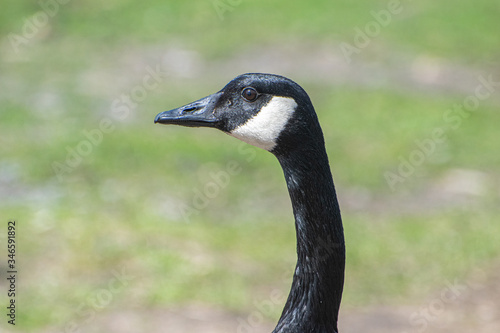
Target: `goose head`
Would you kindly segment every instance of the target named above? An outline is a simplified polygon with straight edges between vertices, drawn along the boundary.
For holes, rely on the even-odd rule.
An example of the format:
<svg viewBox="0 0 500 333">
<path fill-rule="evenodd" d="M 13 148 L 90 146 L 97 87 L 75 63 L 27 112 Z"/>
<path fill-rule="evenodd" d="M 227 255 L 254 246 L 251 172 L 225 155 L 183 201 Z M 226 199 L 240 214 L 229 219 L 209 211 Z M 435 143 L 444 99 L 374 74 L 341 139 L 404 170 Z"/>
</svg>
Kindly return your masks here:
<svg viewBox="0 0 500 333">
<path fill-rule="evenodd" d="M 324 143 L 323 135 L 315 112 L 308 95 L 298 84 L 287 78 L 278 75 L 253 73 L 238 76 L 216 93 L 178 108 L 158 114 L 155 119 L 155 123 L 180 125 L 194 127 L 213 127 L 252 145 L 268 150 L 276 156 L 283 169 L 294 211 L 297 235 L 297 254 L 298 260 L 289 296 L 281 317 L 274 332 L 337 332 L 337 321 L 344 279 L 345 252 L 343 231 L 341 217 Z M 330 255 L 323 258 L 318 258 L 318 244 L 330 244 L 334 245 Z"/>
<path fill-rule="evenodd" d="M 247 73 L 235 78 L 219 91 L 206 97 L 178 108 L 163 112 L 156 116 L 155 123 L 170 124 L 193 127 L 213 127 L 252 145 L 262 148 L 276 154 L 284 151 L 296 149 L 306 144 L 323 143 L 323 138 L 313 106 L 306 92 L 294 81 L 279 75 L 255 73 Z"/>
</svg>

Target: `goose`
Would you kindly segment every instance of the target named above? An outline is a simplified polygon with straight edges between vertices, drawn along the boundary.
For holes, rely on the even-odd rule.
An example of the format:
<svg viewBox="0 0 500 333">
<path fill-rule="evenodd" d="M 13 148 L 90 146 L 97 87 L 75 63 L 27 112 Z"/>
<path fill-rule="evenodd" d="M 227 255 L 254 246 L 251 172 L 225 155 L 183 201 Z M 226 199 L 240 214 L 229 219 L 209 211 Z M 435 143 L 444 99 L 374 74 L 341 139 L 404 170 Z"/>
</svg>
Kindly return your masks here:
<svg viewBox="0 0 500 333">
<path fill-rule="evenodd" d="M 273 333 L 290 332 L 338 333 L 337 323 L 344 282 L 345 258 L 345 246 L 342 219 L 326 151 L 322 130 L 310 98 L 303 88 L 289 78 L 273 74 L 249 73 L 237 76 L 221 90 L 204 98 L 172 110 L 159 113 L 153 122 L 191 127 L 210 127 L 218 129 L 247 143 L 266 150 L 274 154 L 282 167 L 294 213 L 297 244 L 297 261 L 288 298 Z"/>
</svg>

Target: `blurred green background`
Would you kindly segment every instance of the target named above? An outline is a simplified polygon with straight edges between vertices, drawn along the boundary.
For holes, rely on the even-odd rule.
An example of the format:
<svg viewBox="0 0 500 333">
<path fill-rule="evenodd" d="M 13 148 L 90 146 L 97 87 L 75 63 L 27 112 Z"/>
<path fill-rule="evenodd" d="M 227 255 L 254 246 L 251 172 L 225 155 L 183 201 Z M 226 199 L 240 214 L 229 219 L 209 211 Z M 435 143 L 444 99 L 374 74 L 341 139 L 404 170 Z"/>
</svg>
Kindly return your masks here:
<svg viewBox="0 0 500 333">
<path fill-rule="evenodd" d="M 246 72 L 269 72 L 288 76 L 303 86 L 310 95 L 322 125 L 343 214 L 347 246 L 346 283 L 342 308 L 344 313 L 374 306 L 418 306 L 453 280 L 466 281 L 476 269 L 487 274 L 499 269 L 500 101 L 500 3 L 492 1 L 373 1 L 190 1 L 5 1 L 0 12 L 0 104 L 0 196 L 1 242 L 5 245 L 7 220 L 17 220 L 18 306 L 16 329 L 7 325 L 4 314 L 0 328 L 14 332 L 99 332 L 106 316 L 153 313 L 159 318 L 165 312 L 190 308 L 217 309 L 234 315 L 234 328 L 276 289 L 287 295 L 295 262 L 295 234 L 292 211 L 280 166 L 272 155 L 213 130 L 155 126 L 152 121 L 157 113 L 196 100 L 220 89 L 236 75 Z M 284 301 L 263 311 L 263 323 L 275 323 L 284 305 Z M 227 183 L 217 182 L 217 175 L 227 171 L 229 162 L 238 167 Z M 2 305 L 7 303 L 5 279 L 0 280 Z M 7 271 L 6 252 L 0 264 L 2 272 Z"/>
</svg>

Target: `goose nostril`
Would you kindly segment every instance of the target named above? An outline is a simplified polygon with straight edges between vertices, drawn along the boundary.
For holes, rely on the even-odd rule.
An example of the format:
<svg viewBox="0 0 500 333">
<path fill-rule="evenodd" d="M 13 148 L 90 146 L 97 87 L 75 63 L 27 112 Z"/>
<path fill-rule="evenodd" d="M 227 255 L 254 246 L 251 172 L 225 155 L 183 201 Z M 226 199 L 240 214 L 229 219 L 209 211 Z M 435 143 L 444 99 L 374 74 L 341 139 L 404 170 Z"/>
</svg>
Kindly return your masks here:
<svg viewBox="0 0 500 333">
<path fill-rule="evenodd" d="M 197 107 L 195 106 L 189 106 L 185 107 L 182 111 L 185 112 L 191 112 L 197 110 Z"/>
</svg>

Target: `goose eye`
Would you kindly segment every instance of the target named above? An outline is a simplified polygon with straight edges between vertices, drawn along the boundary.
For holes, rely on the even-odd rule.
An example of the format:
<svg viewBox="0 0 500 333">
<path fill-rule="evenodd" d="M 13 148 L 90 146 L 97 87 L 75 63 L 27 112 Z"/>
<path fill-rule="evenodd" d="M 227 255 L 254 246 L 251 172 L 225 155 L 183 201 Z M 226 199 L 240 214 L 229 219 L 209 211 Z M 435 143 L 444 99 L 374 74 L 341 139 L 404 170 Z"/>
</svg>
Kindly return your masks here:
<svg viewBox="0 0 500 333">
<path fill-rule="evenodd" d="M 243 89 L 241 94 L 244 99 L 251 102 L 256 100 L 258 96 L 258 95 L 257 91 L 253 88 L 252 87 L 248 87 Z"/>
</svg>

